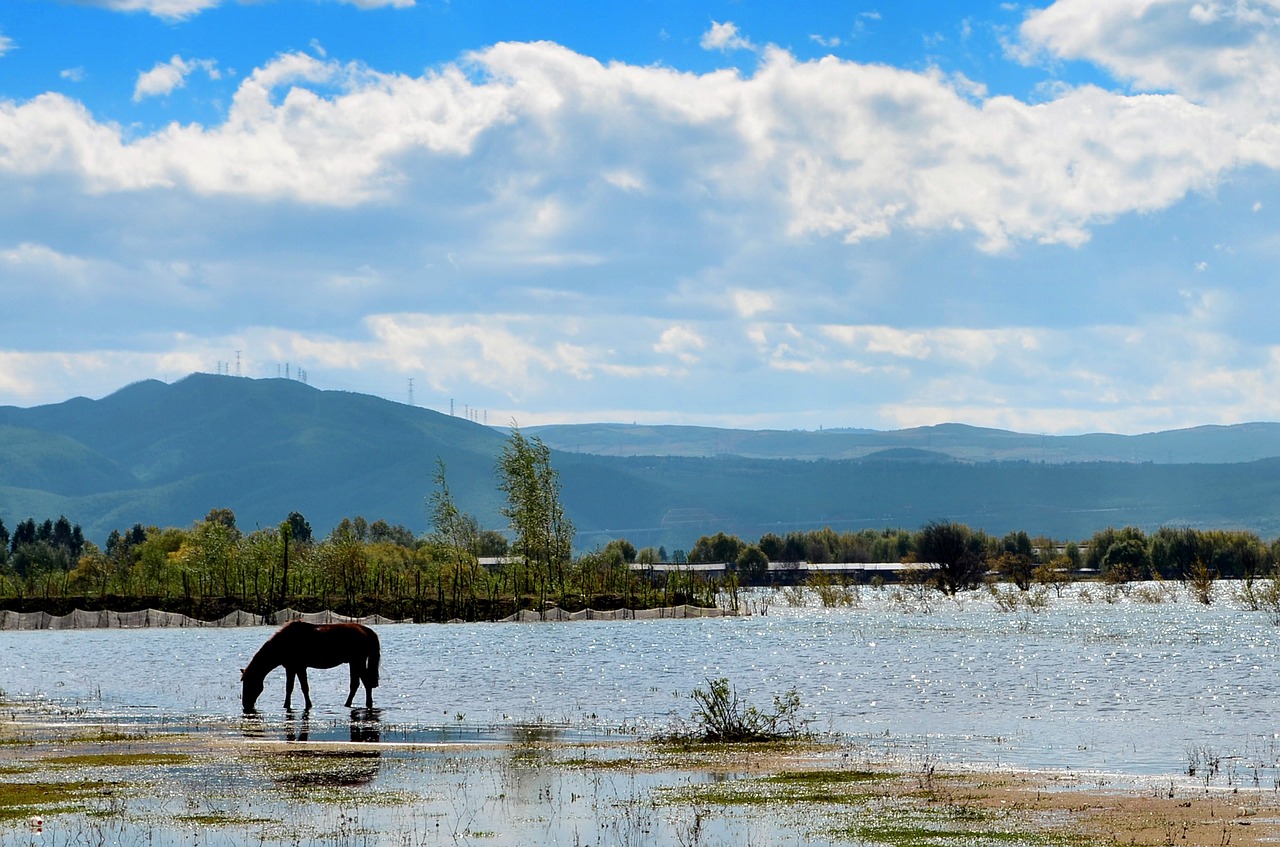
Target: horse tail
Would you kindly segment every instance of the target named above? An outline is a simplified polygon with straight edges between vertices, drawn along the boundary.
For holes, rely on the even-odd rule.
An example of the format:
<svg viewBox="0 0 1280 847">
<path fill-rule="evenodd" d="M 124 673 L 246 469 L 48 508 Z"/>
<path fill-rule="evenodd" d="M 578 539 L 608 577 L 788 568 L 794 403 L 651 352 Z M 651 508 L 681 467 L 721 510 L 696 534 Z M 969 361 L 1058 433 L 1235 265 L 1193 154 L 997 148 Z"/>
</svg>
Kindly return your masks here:
<svg viewBox="0 0 1280 847">
<path fill-rule="evenodd" d="M 373 688 L 378 687 L 379 683 L 380 657 L 380 643 L 378 637 L 375 632 L 370 631 L 371 635 L 371 648 L 367 659 L 365 683 L 368 688 Z"/>
</svg>

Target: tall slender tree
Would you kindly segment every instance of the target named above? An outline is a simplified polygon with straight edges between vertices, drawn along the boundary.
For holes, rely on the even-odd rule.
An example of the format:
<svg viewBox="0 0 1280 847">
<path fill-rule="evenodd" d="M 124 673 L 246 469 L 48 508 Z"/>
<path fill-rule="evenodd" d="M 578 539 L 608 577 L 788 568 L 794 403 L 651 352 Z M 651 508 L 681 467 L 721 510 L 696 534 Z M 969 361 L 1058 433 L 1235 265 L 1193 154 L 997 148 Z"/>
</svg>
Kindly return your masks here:
<svg viewBox="0 0 1280 847">
<path fill-rule="evenodd" d="M 560 499 L 561 486 L 558 474 L 551 465 L 549 448 L 537 437 L 527 437 L 513 424 L 512 431 L 499 456 L 497 468 L 499 489 L 506 495 L 507 502 L 502 511 L 509 521 L 514 538 L 513 551 L 524 563 L 527 577 L 537 580 L 536 586 L 545 601 L 545 592 L 549 582 L 563 584 L 564 566 L 571 556 L 574 530 L 572 523 L 565 515 Z M 517 579 L 517 592 L 521 589 Z"/>
</svg>

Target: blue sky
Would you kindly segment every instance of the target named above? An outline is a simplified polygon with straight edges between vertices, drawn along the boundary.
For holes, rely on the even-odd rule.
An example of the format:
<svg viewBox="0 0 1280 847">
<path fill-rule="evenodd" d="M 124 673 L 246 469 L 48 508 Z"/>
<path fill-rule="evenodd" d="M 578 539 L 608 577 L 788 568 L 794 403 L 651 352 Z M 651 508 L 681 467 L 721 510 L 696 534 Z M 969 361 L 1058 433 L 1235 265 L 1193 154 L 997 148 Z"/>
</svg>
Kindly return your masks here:
<svg viewBox="0 0 1280 847">
<path fill-rule="evenodd" d="M 311 385 L 407 400 L 437 409 L 476 409 L 491 423 L 626 421 L 770 428 L 898 427 L 954 421 L 1035 432 L 1140 431 L 1280 418 L 1280 345 L 1272 305 L 1280 301 L 1280 2 L 1271 0 L 1060 0 L 1054 3 L 924 2 L 535 4 L 454 0 L 9 0 L 0 6 L 0 404 L 31 405 L 106 394 L 131 381 L 223 369 L 263 378 L 303 368 Z"/>
</svg>

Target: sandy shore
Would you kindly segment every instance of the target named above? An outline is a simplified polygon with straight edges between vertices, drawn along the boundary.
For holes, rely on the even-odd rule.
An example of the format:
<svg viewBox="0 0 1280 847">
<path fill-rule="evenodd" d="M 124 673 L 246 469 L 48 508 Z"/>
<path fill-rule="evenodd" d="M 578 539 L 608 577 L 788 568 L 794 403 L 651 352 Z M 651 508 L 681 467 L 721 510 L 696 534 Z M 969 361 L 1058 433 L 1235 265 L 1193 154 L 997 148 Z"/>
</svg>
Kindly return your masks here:
<svg viewBox="0 0 1280 847">
<path fill-rule="evenodd" d="M 201 845 L 217 834 L 235 843 L 489 844 L 907 844 L 999 843 L 1004 844 L 1262 845 L 1280 843 L 1280 791 L 1276 787 L 1200 784 L 1181 776 L 1122 784 L 1101 776 L 944 768 L 926 759 L 890 762 L 842 742 L 743 746 L 670 745 L 630 740 L 562 740 L 551 728 L 516 728 L 505 741 L 388 741 L 351 731 L 351 739 L 301 735 L 288 723 L 170 727 L 108 724 L 0 705 L 0 845 L 94 841 Z"/>
</svg>

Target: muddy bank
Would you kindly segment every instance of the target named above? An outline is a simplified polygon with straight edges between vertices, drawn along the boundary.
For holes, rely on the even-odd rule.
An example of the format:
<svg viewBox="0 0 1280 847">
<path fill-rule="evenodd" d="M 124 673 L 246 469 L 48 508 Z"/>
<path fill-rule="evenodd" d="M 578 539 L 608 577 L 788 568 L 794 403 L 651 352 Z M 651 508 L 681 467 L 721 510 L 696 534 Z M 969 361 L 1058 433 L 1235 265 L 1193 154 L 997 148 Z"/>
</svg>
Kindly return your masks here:
<svg viewBox="0 0 1280 847">
<path fill-rule="evenodd" d="M 404 732 L 359 709 L 341 721 L 228 719 L 224 722 L 135 725 L 102 723 L 44 705 L 0 703 L 0 845 L 132 843 L 187 846 L 210 843 L 412 845 L 453 844 L 513 845 L 544 844 L 746 845 L 1114 844 L 1263 845 L 1280 839 L 1280 796 L 1275 785 L 1207 785 L 1185 778 L 1123 783 L 1101 775 L 969 771 L 943 768 L 926 755 L 888 760 L 882 753 L 838 741 L 775 746 L 682 746 L 627 739 L 571 737 L 551 727 L 446 727 L 430 732 Z"/>
</svg>

